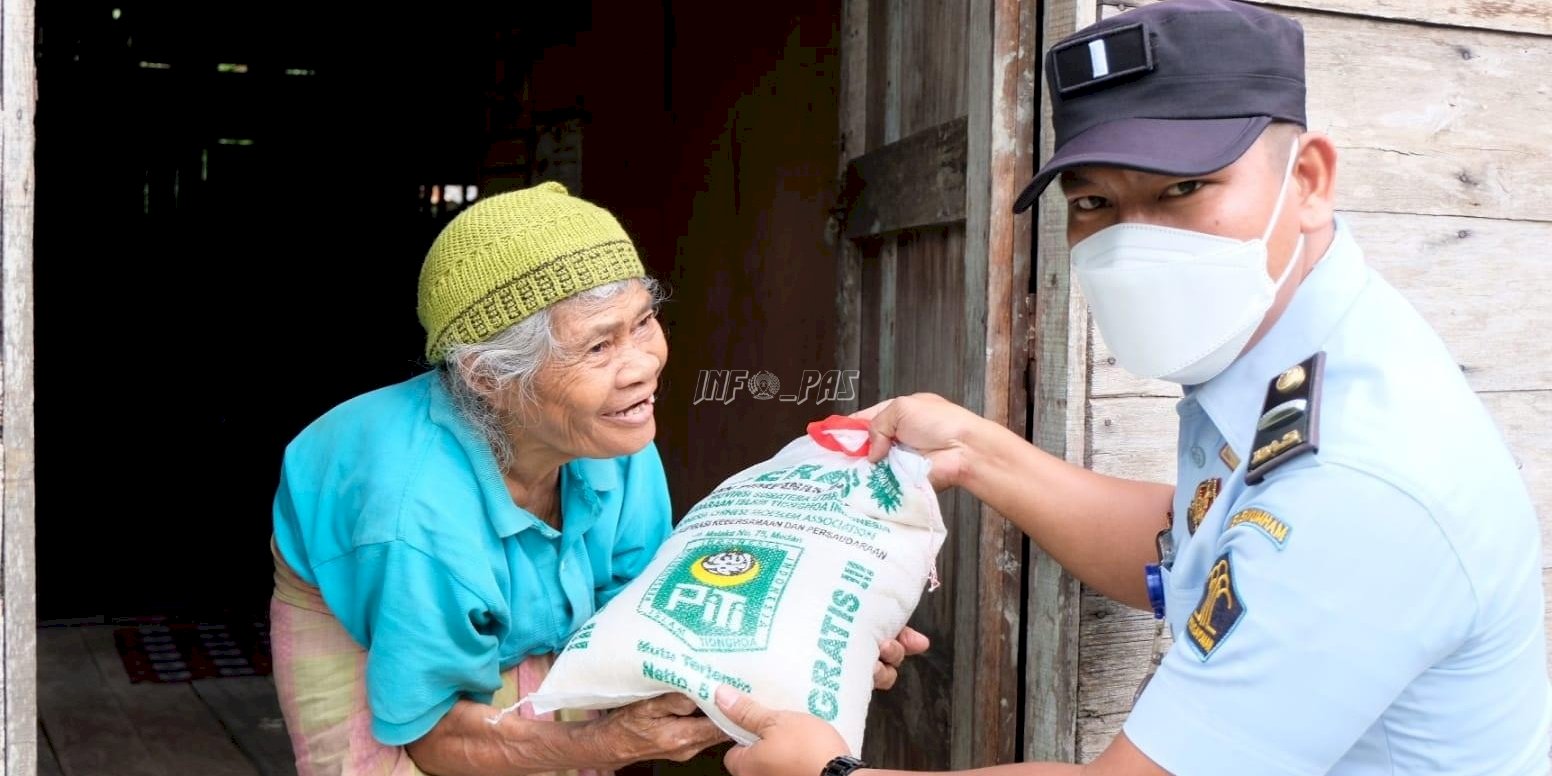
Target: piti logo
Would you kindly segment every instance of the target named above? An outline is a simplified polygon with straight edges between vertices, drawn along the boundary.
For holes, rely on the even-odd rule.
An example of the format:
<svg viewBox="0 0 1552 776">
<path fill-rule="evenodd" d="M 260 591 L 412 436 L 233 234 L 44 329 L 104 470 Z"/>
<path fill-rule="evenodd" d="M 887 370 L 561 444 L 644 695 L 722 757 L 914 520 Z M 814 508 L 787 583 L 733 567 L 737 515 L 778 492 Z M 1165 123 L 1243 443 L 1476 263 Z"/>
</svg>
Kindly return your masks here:
<svg viewBox="0 0 1552 776">
<path fill-rule="evenodd" d="M 744 584 L 758 576 L 760 569 L 759 563 L 750 553 L 739 550 L 721 552 L 706 556 L 691 566 L 691 573 L 699 581 L 715 587 L 730 587 Z"/>
<path fill-rule="evenodd" d="M 751 539 L 735 541 L 712 537 L 694 541 L 653 581 L 637 609 L 693 648 L 705 651 L 752 651 L 765 649 L 776 606 L 801 552 L 801 547 L 772 541 Z"/>
</svg>

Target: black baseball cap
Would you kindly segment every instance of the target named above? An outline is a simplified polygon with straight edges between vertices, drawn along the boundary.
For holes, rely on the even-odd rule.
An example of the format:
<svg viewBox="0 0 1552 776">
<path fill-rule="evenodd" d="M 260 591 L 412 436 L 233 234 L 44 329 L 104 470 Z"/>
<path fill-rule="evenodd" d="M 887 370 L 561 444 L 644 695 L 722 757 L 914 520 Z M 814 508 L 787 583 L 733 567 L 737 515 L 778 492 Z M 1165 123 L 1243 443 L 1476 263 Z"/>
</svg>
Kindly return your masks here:
<svg viewBox="0 0 1552 776">
<path fill-rule="evenodd" d="M 1168 175 L 1202 175 L 1224 168 L 1239 158 L 1274 120 L 1307 125 L 1303 28 L 1294 20 L 1236 0 L 1164 0 L 1099 22 L 1055 44 L 1045 57 L 1055 136 L 1055 153 L 1015 202 L 1014 212 L 1026 211 L 1061 171 L 1091 165 L 1120 167 Z"/>
</svg>

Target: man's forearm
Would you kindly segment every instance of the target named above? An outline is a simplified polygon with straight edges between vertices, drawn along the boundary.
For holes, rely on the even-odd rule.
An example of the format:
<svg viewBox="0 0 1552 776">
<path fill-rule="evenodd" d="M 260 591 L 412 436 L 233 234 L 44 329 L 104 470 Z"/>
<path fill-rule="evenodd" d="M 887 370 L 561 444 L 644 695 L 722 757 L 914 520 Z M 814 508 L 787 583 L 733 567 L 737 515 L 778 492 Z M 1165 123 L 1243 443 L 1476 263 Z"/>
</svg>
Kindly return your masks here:
<svg viewBox="0 0 1552 776">
<path fill-rule="evenodd" d="M 620 764 L 606 760 L 599 743 L 579 730 L 586 724 L 528 720 L 509 714 L 494 725 L 488 721 L 499 712 L 493 706 L 460 700 L 429 734 L 405 748 L 416 765 L 430 776 L 515 776 L 561 770 L 578 769 L 608 770 Z"/>
<path fill-rule="evenodd" d="M 860 769 L 853 772 L 853 776 L 1078 776 L 1084 772 L 1084 767 L 1080 765 L 1056 763 L 1020 763 L 988 767 L 965 771 L 949 772 L 935 774 L 931 773 L 873 769 Z"/>
<path fill-rule="evenodd" d="M 1074 576 L 1106 596 L 1138 608 L 1148 607 L 1142 565 L 1156 560 L 1155 535 L 1166 526 L 1174 491 L 1172 486 L 1104 476 L 1066 462 L 1044 452 L 1002 427 L 989 422 L 969 441 L 962 486 L 1011 521 Z"/>
</svg>

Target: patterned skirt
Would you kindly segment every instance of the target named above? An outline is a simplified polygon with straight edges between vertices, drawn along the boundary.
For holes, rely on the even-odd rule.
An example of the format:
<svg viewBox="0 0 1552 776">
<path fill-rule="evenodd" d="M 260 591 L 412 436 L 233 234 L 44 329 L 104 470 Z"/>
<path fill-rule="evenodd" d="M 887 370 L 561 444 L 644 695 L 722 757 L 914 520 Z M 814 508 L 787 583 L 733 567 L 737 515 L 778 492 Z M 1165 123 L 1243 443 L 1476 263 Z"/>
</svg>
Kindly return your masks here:
<svg viewBox="0 0 1552 776">
<path fill-rule="evenodd" d="M 295 752 L 299 776 L 424 776 L 402 747 L 384 746 L 373 737 L 365 681 L 366 651 L 350 637 L 325 604 L 319 591 L 295 575 L 272 545 L 275 562 L 275 590 L 270 607 L 273 674 L 286 727 Z M 490 704 L 497 709 L 507 708 L 538 688 L 553 662 L 554 655 L 532 656 L 502 672 L 503 685 Z M 577 721 L 593 718 L 597 713 L 564 711 L 538 716 L 526 705 L 515 711 L 526 719 Z M 610 772 L 576 770 L 561 772 L 567 776 L 611 776 Z"/>
</svg>

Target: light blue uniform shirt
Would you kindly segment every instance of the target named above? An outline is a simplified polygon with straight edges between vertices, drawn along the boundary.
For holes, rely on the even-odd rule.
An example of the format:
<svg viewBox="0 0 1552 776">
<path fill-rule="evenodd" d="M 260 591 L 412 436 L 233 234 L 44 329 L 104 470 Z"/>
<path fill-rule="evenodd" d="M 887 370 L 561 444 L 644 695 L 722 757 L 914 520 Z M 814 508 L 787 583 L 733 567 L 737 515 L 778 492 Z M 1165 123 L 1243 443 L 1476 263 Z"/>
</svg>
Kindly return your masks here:
<svg viewBox="0 0 1552 776">
<path fill-rule="evenodd" d="M 644 569 L 671 529 L 670 504 L 662 463 L 653 445 L 631 456 L 608 460 L 577 459 L 563 466 L 559 481 L 563 530 L 557 531 L 513 503 L 489 446 L 462 417 L 436 372 L 345 401 L 306 428 L 287 448 L 274 509 L 275 540 L 282 557 L 300 577 L 321 589 L 322 597 L 349 634 L 367 650 L 366 681 L 375 738 L 390 746 L 420 739 L 461 697 L 486 703 L 501 685 L 501 672 L 530 655 L 559 652 L 570 634 Z"/>
<path fill-rule="evenodd" d="M 1178 776 L 1316 774 L 1546 774 L 1552 724 L 1545 645 L 1540 532 L 1527 489 L 1495 425 L 1436 334 L 1400 295 L 1367 266 L 1345 223 L 1339 223 L 1337 239 L 1266 337 L 1214 380 L 1188 390 L 1180 404 L 1179 464 L 1172 534 L 1178 550 L 1164 585 L 1173 646 L 1124 726 L 1125 734 L 1153 761 Z M 1292 458 L 1253 487 L 1244 483 L 1252 442 L 1270 381 L 1318 351 L 1326 352 L 1317 453 Z M 1186 519 L 1199 482 L 1220 477 L 1221 491 L 1193 535 Z M 1189 620 L 1199 608 L 1217 632 L 1192 631 Z"/>
</svg>

